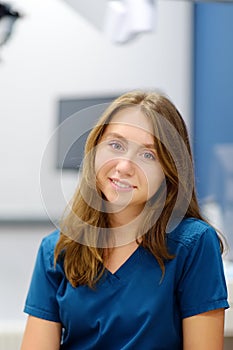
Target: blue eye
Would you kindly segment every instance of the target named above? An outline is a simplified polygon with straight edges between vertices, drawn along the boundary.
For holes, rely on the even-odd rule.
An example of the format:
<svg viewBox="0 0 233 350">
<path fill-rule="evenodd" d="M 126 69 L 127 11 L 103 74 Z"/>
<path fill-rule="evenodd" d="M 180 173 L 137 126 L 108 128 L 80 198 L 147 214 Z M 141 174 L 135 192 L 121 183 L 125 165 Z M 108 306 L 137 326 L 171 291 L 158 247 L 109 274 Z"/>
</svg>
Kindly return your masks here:
<svg viewBox="0 0 233 350">
<path fill-rule="evenodd" d="M 153 153 L 151 152 L 145 152 L 144 151 L 143 156 L 146 160 L 155 160 L 155 157 Z"/>
<path fill-rule="evenodd" d="M 114 141 L 110 141 L 112 142 L 109 142 L 109 144 L 111 147 L 112 148 L 115 150 L 119 151 L 123 150 L 123 149 L 122 145 L 118 142 Z"/>
</svg>

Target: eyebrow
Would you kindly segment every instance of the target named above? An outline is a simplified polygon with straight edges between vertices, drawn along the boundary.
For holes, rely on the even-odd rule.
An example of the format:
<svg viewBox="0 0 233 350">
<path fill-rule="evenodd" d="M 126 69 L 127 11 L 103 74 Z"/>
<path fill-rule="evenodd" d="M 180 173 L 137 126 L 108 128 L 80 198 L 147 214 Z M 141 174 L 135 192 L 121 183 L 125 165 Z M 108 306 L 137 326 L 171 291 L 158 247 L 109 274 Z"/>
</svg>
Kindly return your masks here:
<svg viewBox="0 0 233 350">
<path fill-rule="evenodd" d="M 127 143 L 128 143 L 128 140 L 123 136 L 117 133 L 110 133 L 106 135 L 106 138 L 110 138 L 112 137 L 117 138 Z M 144 146 L 146 148 L 151 149 L 155 149 L 155 143 L 151 144 L 142 144 L 142 146 Z"/>
</svg>

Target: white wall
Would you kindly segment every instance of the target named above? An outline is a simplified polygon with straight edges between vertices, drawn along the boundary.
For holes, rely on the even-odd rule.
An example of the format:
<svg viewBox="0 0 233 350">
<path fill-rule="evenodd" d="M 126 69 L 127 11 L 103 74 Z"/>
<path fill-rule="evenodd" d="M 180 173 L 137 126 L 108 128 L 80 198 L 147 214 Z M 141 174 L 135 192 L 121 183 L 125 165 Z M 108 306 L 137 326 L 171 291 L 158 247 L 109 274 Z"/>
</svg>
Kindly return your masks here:
<svg viewBox="0 0 233 350">
<path fill-rule="evenodd" d="M 23 314 L 23 308 L 32 272 L 37 251 L 42 238 L 42 237 L 51 232 L 54 228 L 50 225 L 35 224 L 32 226 L 25 224 L 24 225 L 18 226 L 0 225 L 0 245 L 1 249 L 0 260 L 0 281 L 1 285 L 0 290 L 0 330 L 1 328 L 1 323 L 8 324 L 17 321 L 24 320 L 26 315 Z"/>
<path fill-rule="evenodd" d="M 184 1 L 158 1 L 156 33 L 144 35 L 126 45 L 114 46 L 103 35 L 62 0 L 47 0 L 46 2 L 33 0 L 16 0 L 12 3 L 16 9 L 24 13 L 25 17 L 16 23 L 15 32 L 12 38 L 1 52 L 2 60 L 0 64 L 0 90 L 1 94 L 0 113 L 1 122 L 0 137 L 1 178 L 0 185 L 1 200 L 0 205 L 0 219 L 47 218 L 40 196 L 40 162 L 47 143 L 57 123 L 57 100 L 61 97 L 65 97 L 119 93 L 128 89 L 145 88 L 158 88 L 169 95 L 182 112 L 188 124 L 190 124 L 191 68 L 191 47 L 192 5 Z M 55 155 L 51 154 L 45 170 L 46 179 L 51 189 L 50 195 L 52 216 L 58 217 L 64 205 L 58 199 L 54 185 L 59 181 L 59 175 L 54 167 Z M 76 180 L 74 173 L 66 173 L 63 177 L 65 187 L 72 193 Z"/>
</svg>

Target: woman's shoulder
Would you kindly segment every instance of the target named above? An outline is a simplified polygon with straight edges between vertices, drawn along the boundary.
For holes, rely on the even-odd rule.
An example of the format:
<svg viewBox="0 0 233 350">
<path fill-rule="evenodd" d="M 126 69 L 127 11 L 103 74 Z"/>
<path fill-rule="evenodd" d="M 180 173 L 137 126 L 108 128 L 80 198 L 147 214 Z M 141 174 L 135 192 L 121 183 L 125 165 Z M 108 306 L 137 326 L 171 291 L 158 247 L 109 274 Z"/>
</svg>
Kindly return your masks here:
<svg viewBox="0 0 233 350">
<path fill-rule="evenodd" d="M 37 266 L 43 267 L 49 274 L 54 276 L 56 278 L 61 278 L 58 276 L 62 275 L 64 275 L 63 260 L 62 258 L 57 260 L 56 265 L 54 259 L 55 248 L 60 236 L 60 230 L 58 229 L 43 237 L 37 255 L 37 260 L 39 261 L 39 265 Z"/>
<path fill-rule="evenodd" d="M 49 251 L 54 251 L 54 249 L 60 236 L 60 231 L 58 228 L 47 235 L 42 239 L 41 246 L 45 249 Z"/>
<path fill-rule="evenodd" d="M 60 236 L 60 231 L 61 230 L 57 229 L 55 230 L 43 237 L 39 249 L 39 254 L 41 254 L 44 258 L 44 260 L 50 262 L 51 265 L 55 264 L 54 263 L 54 251 L 57 243 Z"/>
<path fill-rule="evenodd" d="M 209 233 L 210 233 L 210 236 L 215 237 L 214 240 L 216 237 L 216 232 L 212 226 L 206 222 L 202 220 L 195 218 L 189 217 L 191 218 L 185 218 L 176 226 L 177 227 L 167 234 L 167 239 L 177 244 L 180 244 L 188 248 L 190 248 L 205 235 Z"/>
</svg>

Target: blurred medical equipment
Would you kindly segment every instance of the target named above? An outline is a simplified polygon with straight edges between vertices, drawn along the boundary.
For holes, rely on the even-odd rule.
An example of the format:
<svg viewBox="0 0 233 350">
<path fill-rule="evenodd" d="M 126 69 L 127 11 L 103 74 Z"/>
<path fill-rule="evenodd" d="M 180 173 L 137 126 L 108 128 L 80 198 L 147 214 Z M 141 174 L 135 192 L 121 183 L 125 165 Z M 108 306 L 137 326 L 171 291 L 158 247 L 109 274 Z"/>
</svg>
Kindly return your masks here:
<svg viewBox="0 0 233 350">
<path fill-rule="evenodd" d="M 13 30 L 14 25 L 16 20 L 22 16 L 19 12 L 15 11 L 10 5 L 4 3 L 0 3 L 0 46 L 4 45 L 9 39 L 11 37 Z"/>
</svg>

